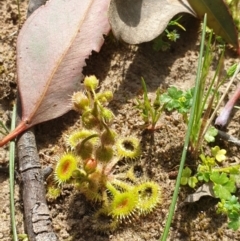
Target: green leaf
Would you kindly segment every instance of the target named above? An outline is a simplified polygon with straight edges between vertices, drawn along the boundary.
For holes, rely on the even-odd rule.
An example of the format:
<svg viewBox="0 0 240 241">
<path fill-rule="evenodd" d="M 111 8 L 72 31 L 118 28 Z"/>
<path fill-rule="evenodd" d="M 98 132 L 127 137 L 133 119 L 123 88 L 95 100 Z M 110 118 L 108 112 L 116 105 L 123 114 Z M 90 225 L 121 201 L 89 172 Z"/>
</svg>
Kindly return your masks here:
<svg viewBox="0 0 240 241">
<path fill-rule="evenodd" d="M 211 181 L 215 184 L 214 185 L 213 189 L 215 194 L 218 198 L 227 200 L 231 198 L 231 193 L 235 192 L 236 190 L 235 181 L 228 178 L 226 173 L 221 173 L 215 172 L 210 175 L 210 177 Z"/>
<path fill-rule="evenodd" d="M 229 179 L 226 174 L 227 173 L 221 173 L 221 174 L 217 172 L 213 172 L 215 173 L 212 173 L 210 177 L 211 181 L 217 184 L 218 184 L 222 185 L 228 182 L 229 180 Z"/>
<path fill-rule="evenodd" d="M 235 182 L 231 180 L 229 180 L 229 183 L 228 181 L 225 185 L 224 183 L 224 188 L 226 188 L 229 192 L 234 193 L 236 192 L 236 189 Z"/>
<path fill-rule="evenodd" d="M 230 210 L 234 210 L 233 209 L 237 211 L 240 211 L 240 203 L 238 202 L 238 198 L 234 195 L 232 195 L 230 199 L 226 201 L 224 205 L 226 209 Z"/>
<path fill-rule="evenodd" d="M 186 177 L 181 177 L 181 182 L 180 180 L 181 185 L 187 185 L 188 182 L 188 178 Z"/>
<path fill-rule="evenodd" d="M 202 181 L 209 182 L 210 178 L 210 174 L 208 173 L 198 173 L 197 177 L 199 181 Z"/>
<path fill-rule="evenodd" d="M 234 23 L 233 19 L 226 5 L 223 0 L 216 0 L 212 1 L 206 0 L 188 0 L 189 3 L 194 10 L 197 14 L 200 19 L 203 19 L 205 13 L 207 13 L 207 25 L 214 30 L 214 32 L 222 37 L 229 43 L 239 50 L 238 36 L 235 24 Z"/>
<path fill-rule="evenodd" d="M 190 177 L 192 172 L 190 168 L 189 167 L 185 167 L 183 170 L 182 175 L 182 177 Z"/>
<path fill-rule="evenodd" d="M 181 97 L 183 93 L 183 91 L 179 90 L 174 86 L 173 86 L 169 88 L 168 87 L 168 92 L 169 96 L 173 98 L 173 99 L 177 99 Z"/>
<path fill-rule="evenodd" d="M 216 146 L 212 148 L 211 149 L 212 155 L 215 157 L 218 162 L 222 162 L 222 161 L 226 160 L 226 151 L 225 149 L 221 149 L 217 146 Z"/>
<path fill-rule="evenodd" d="M 204 138 L 208 143 L 216 141 L 215 140 L 215 138 L 218 133 L 218 131 L 215 127 L 211 126 L 210 126 L 207 131 L 204 137 Z"/>
<path fill-rule="evenodd" d="M 234 63 L 232 66 L 231 65 L 227 71 L 227 75 L 229 78 L 233 76 L 235 72 L 237 67 L 237 63 Z"/>
<path fill-rule="evenodd" d="M 183 170 L 181 180 L 181 185 L 187 185 L 189 181 L 189 179 L 191 175 L 192 172 L 190 168 L 189 167 L 185 167 Z"/>
<path fill-rule="evenodd" d="M 226 200 L 230 198 L 231 197 L 231 193 L 223 186 L 219 184 L 215 184 L 213 188 L 215 194 L 217 198 L 223 199 Z"/>
<path fill-rule="evenodd" d="M 194 176 L 190 177 L 188 180 L 188 184 L 191 188 L 195 188 L 197 183 L 198 183 L 198 179 Z"/>
<path fill-rule="evenodd" d="M 239 219 L 235 219 L 231 221 L 228 223 L 228 227 L 234 230 L 235 231 L 239 229 L 240 225 L 240 217 L 237 218 Z"/>
<path fill-rule="evenodd" d="M 177 87 L 173 86 L 169 88 L 168 88 L 167 92 L 163 94 L 162 94 L 160 98 L 161 102 L 166 104 L 165 106 L 168 111 L 170 111 L 174 109 L 183 114 L 188 112 L 192 104 L 193 92 L 194 89 L 193 88 L 185 92 L 176 88 Z"/>
</svg>

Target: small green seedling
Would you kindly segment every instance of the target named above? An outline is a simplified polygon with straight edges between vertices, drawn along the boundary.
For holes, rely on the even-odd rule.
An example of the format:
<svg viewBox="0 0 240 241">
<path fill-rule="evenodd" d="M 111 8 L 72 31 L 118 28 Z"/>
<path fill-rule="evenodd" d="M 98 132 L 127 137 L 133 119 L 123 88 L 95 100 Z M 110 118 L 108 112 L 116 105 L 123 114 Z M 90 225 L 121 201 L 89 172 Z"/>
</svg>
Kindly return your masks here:
<svg viewBox="0 0 240 241">
<path fill-rule="evenodd" d="M 170 42 L 176 42 L 180 37 L 176 29 L 170 30 L 173 26 L 176 27 L 176 26 L 180 28 L 185 31 L 185 29 L 179 22 L 182 16 L 181 16 L 176 19 L 169 22 L 167 27 L 163 33 L 155 39 L 153 41 L 153 49 L 156 51 L 165 51 L 169 49 L 171 45 Z"/>
<path fill-rule="evenodd" d="M 200 155 L 200 159 L 201 161 L 197 169 L 197 173 L 191 177 L 192 171 L 189 167 L 185 167 L 182 174 L 181 183 L 183 185 L 188 185 L 193 188 L 195 187 L 198 182 L 204 182 L 213 184 L 213 190 L 215 197 L 220 199 L 217 208 L 218 213 L 226 214 L 228 216 L 229 220 L 228 226 L 236 231 L 240 226 L 240 204 L 238 198 L 233 194 L 237 191 L 236 185 L 238 181 L 240 174 L 240 164 L 222 167 L 223 162 L 226 162 L 227 159 L 226 154 L 226 150 L 222 149 L 216 146 L 211 149 L 211 156 L 206 156 L 203 154 Z"/>
<path fill-rule="evenodd" d="M 192 171 L 189 167 L 185 167 L 182 174 L 181 181 L 181 185 L 186 185 L 188 184 L 191 188 L 195 188 L 196 185 L 198 181 L 196 177 L 197 176 L 192 176 L 191 177 Z"/>
<path fill-rule="evenodd" d="M 126 136 L 122 137 L 118 136 L 115 130 L 110 127 L 114 116 L 111 110 L 106 107 L 113 96 L 112 91 L 106 91 L 97 93 L 98 83 L 98 79 L 94 76 L 89 76 L 84 79 L 84 83 L 85 91 L 75 93 L 72 98 L 73 108 L 82 114 L 81 123 L 82 127 L 69 135 L 66 141 L 68 149 L 57 161 L 54 178 L 56 181 L 49 184 L 47 197 L 53 199 L 58 197 L 60 193 L 59 190 L 66 184 L 71 184 L 90 201 L 97 203 L 100 207 L 93 216 L 93 229 L 103 232 L 107 232 L 115 230 L 122 221 L 138 216 L 142 216 L 152 212 L 157 205 L 161 202 L 161 189 L 158 184 L 147 179 L 140 165 L 137 165 L 136 161 L 141 154 L 141 149 L 140 142 L 136 136 Z"/>
<path fill-rule="evenodd" d="M 141 80 L 144 93 L 143 97 L 143 101 L 142 101 L 139 99 L 137 99 L 137 101 L 136 108 L 141 111 L 141 113 L 143 120 L 145 123 L 145 125 L 146 129 L 153 130 L 156 128 L 156 125 L 161 115 L 164 108 L 164 104 L 161 103 L 160 98 L 160 89 L 157 90 L 155 99 L 152 104 L 150 99 L 148 98 L 148 94 L 146 84 L 143 78 Z"/>
<path fill-rule="evenodd" d="M 207 131 L 205 135 L 204 134 L 204 138 L 208 143 L 215 142 L 215 137 L 217 136 L 218 132 L 218 131 L 214 126 L 210 126 Z"/>
<path fill-rule="evenodd" d="M 229 200 L 219 202 L 217 212 L 221 214 L 226 214 L 228 217 L 229 218 L 228 227 L 234 230 L 235 231 L 239 229 L 240 225 L 240 204 L 238 198 L 234 195 L 232 195 Z"/>
<path fill-rule="evenodd" d="M 194 88 L 192 88 L 186 91 L 181 91 L 183 90 L 178 89 L 174 86 L 168 88 L 167 91 L 160 96 L 160 101 L 165 104 L 165 108 L 169 111 L 177 110 L 177 111 L 183 115 L 183 119 L 185 120 L 185 123 L 187 123 L 187 115 L 192 105 L 193 96 L 194 90 Z"/>
</svg>

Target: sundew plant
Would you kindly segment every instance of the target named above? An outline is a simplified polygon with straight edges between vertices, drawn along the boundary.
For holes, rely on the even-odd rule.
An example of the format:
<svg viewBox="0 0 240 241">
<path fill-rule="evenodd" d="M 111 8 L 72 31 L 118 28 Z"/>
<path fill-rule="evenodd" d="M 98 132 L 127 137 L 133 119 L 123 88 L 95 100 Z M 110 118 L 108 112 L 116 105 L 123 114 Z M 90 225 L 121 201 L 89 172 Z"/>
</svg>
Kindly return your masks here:
<svg viewBox="0 0 240 241">
<path fill-rule="evenodd" d="M 91 202 L 97 202 L 100 207 L 93 215 L 94 229 L 104 232 L 114 231 L 122 221 L 131 219 L 132 217 L 143 216 L 153 211 L 156 206 L 161 202 L 161 189 L 157 183 L 147 178 L 137 160 L 141 154 L 140 142 L 137 137 L 133 136 L 120 137 L 114 129 L 110 128 L 114 115 L 112 111 L 106 107 L 113 97 L 112 91 L 96 92 L 99 82 L 95 76 L 90 76 L 85 78 L 84 83 L 85 91 L 74 93 L 72 100 L 73 108 L 81 114 L 81 120 L 82 128 L 71 133 L 66 140 L 68 150 L 58 159 L 54 173 L 55 185 L 49 185 L 48 190 L 48 196 L 55 198 L 60 194 L 60 188 L 67 184 L 71 184 Z"/>
</svg>

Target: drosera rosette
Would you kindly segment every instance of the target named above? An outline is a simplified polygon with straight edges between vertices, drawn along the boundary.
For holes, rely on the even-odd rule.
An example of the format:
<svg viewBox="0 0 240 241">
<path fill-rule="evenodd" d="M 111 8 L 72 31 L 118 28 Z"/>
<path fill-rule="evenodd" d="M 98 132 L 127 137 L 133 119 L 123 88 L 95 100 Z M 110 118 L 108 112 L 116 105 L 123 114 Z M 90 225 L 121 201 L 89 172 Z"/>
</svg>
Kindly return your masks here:
<svg viewBox="0 0 240 241">
<path fill-rule="evenodd" d="M 130 191 L 124 191 L 122 192 L 118 190 L 109 182 L 106 185 L 107 189 L 108 189 L 112 196 L 112 199 L 110 203 L 109 210 L 109 214 L 113 216 L 115 218 L 120 222 L 121 222 L 127 219 L 130 220 L 133 216 L 137 209 L 138 195 L 136 191 L 135 192 L 133 187 Z"/>
<path fill-rule="evenodd" d="M 152 181 L 146 181 L 136 186 L 134 191 L 138 193 L 138 198 L 137 207 L 140 215 L 145 215 L 153 211 L 156 206 L 161 203 L 161 191 L 160 186 L 156 183 Z"/>
<path fill-rule="evenodd" d="M 139 157 L 141 154 L 141 150 L 140 143 L 139 139 L 133 136 L 129 136 L 127 137 L 123 137 L 119 138 L 116 142 L 116 147 L 117 155 L 121 158 L 131 159 L 135 159 Z"/>
<path fill-rule="evenodd" d="M 67 146 L 70 152 L 64 154 L 58 161 L 56 166 L 54 178 L 60 189 L 64 183 L 70 183 L 90 201 L 101 207 L 93 216 L 93 220 L 97 231 L 110 232 L 115 230 L 121 222 L 130 221 L 137 216 L 144 215 L 152 211 L 159 202 L 161 192 L 156 183 L 147 180 L 142 167 L 137 161 L 141 153 L 140 140 L 134 136 L 119 137 L 114 129 L 110 129 L 110 124 L 114 117 L 113 112 L 106 107 L 108 103 L 113 97 L 112 91 L 106 91 L 98 93 L 95 92 L 98 87 L 99 82 L 95 76 L 87 76 L 84 80 L 85 92 L 75 94 L 75 99 L 79 98 L 78 106 L 81 114 L 81 123 L 82 129 L 72 132 L 66 139 Z"/>
<path fill-rule="evenodd" d="M 71 179 L 72 177 L 73 172 L 77 169 L 78 163 L 78 157 L 71 153 L 65 153 L 57 160 L 57 164 L 55 169 L 54 178 L 58 185 L 61 185 L 65 183 Z"/>
</svg>

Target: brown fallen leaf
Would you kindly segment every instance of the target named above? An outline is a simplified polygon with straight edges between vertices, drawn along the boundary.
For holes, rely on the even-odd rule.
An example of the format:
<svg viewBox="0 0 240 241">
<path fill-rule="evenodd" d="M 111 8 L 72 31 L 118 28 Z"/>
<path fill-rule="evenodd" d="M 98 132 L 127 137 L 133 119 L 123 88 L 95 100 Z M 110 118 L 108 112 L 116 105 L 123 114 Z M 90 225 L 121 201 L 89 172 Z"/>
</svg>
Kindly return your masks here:
<svg viewBox="0 0 240 241">
<path fill-rule="evenodd" d="M 18 85 L 21 101 L 22 110 L 20 123 L 14 131 L 8 135 L 0 142 L 0 146 L 5 144 L 14 137 L 30 127 L 37 124 L 60 116 L 69 111 L 71 108 L 70 98 L 73 92 L 81 88 L 80 84 L 82 77 L 82 69 L 85 65 L 85 59 L 88 58 L 92 51 L 99 51 L 104 41 L 103 35 L 108 33 L 110 29 L 107 17 L 107 12 L 110 0 L 86 0 L 82 1 L 76 0 L 51 0 L 43 6 L 39 8 L 28 18 L 20 32 L 17 42 L 17 61 Z"/>
<path fill-rule="evenodd" d="M 111 0 L 109 11 L 109 21 L 112 28 L 113 33 L 116 37 L 116 38 L 124 41 L 130 44 L 137 44 L 150 41 L 154 39 L 162 33 L 166 28 L 170 20 L 176 15 L 180 13 L 188 13 L 194 16 L 196 15 L 189 5 L 187 0 L 123 0 Z"/>
<path fill-rule="evenodd" d="M 184 203 L 190 203 L 198 201 L 200 198 L 204 196 L 208 196 L 215 197 L 213 189 L 213 183 L 205 183 L 197 189 L 193 194 L 189 194 L 185 200 L 184 199 Z"/>
<path fill-rule="evenodd" d="M 238 41 L 238 36 L 233 19 L 226 5 L 223 0 L 216 0 L 212 1 L 206 0 L 123 0 L 111 0 L 109 11 L 109 19 L 112 30 L 117 39 L 119 39 L 131 44 L 137 44 L 150 41 L 154 39 L 162 33 L 166 28 L 170 20 L 176 15 L 180 13 L 188 13 L 203 20 L 204 13 L 207 13 L 207 25 L 214 30 L 215 34 L 222 36 L 226 41 L 234 46 L 240 55 L 240 49 Z"/>
</svg>

